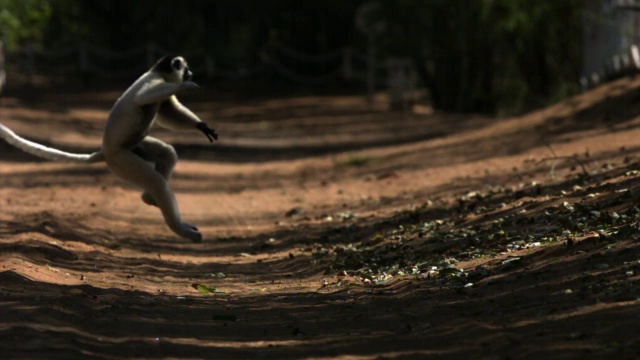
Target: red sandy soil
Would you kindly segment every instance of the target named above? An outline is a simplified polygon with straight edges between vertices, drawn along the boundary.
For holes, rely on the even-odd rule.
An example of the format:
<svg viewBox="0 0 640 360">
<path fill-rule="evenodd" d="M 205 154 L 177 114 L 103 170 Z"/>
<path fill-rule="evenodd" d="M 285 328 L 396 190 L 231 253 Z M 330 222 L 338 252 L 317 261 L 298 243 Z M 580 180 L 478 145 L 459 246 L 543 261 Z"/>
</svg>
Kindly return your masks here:
<svg viewBox="0 0 640 360">
<path fill-rule="evenodd" d="M 443 114 L 420 107 L 411 112 L 387 112 L 383 104 L 370 111 L 361 97 L 308 95 L 240 98 L 200 89 L 182 100 L 219 132 L 221 141 L 211 146 L 202 134 L 153 130 L 153 135 L 174 144 L 181 158 L 172 181 L 184 219 L 199 226 L 205 240 L 197 245 L 177 237 L 166 228 L 158 210 L 141 202 L 139 191 L 112 175 L 104 164 L 72 165 L 42 161 L 0 142 L 0 359 L 112 359 L 139 358 L 228 359 L 640 359 L 640 264 L 639 217 L 640 78 L 626 78 L 526 116 L 506 118 Z M 0 100 L 0 121 L 28 139 L 69 151 L 89 152 L 99 148 L 102 126 L 117 92 L 99 90 L 86 93 L 34 90 L 19 97 L 8 89 Z"/>
</svg>

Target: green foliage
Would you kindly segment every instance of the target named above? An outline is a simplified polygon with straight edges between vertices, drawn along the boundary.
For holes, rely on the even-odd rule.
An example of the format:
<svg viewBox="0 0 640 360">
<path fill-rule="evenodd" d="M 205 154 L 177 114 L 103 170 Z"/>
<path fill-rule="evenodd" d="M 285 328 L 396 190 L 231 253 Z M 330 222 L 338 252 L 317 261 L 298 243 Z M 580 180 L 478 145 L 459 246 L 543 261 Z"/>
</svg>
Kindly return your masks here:
<svg viewBox="0 0 640 360">
<path fill-rule="evenodd" d="M 437 108 L 451 111 L 492 113 L 499 111 L 518 112 L 545 105 L 563 95 L 574 94 L 578 89 L 575 85 L 580 73 L 582 49 L 582 26 L 581 17 L 583 0 L 556 1 L 552 0 L 531 1 L 527 0 L 481 0 L 473 1 L 461 0 L 439 1 L 403 0 L 393 2 L 381 1 L 387 21 L 391 25 L 387 37 L 386 51 L 414 58 L 422 81 L 430 89 L 433 105 Z"/>
<path fill-rule="evenodd" d="M 375 158 L 367 156 L 358 155 L 354 155 L 344 160 L 340 161 L 339 160 L 336 164 L 337 167 L 349 167 L 356 166 L 354 167 L 364 166 L 369 164 L 374 161 L 375 161 Z"/>
<path fill-rule="evenodd" d="M 203 284 L 198 283 L 194 283 L 193 285 L 192 283 L 192 287 L 201 293 L 206 294 L 222 293 L 224 294 L 225 292 L 213 287 Z"/>
<path fill-rule="evenodd" d="M 20 43 L 32 42 L 36 44 L 42 39 L 44 27 L 49 20 L 52 12 L 51 0 L 0 0 L 0 38 L 5 44 L 8 51 L 14 50 Z"/>
</svg>

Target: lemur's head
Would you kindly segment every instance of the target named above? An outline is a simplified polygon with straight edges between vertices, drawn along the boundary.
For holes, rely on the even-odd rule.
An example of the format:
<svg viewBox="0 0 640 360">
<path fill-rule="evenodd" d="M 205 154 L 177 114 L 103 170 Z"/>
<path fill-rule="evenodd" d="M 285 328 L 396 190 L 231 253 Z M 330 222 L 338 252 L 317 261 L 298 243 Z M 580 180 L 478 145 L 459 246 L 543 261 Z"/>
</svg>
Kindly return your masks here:
<svg viewBox="0 0 640 360">
<path fill-rule="evenodd" d="M 167 55 L 162 58 L 152 67 L 150 71 L 158 73 L 168 82 L 175 82 L 175 83 L 187 81 L 191 80 L 192 74 L 186 61 L 183 57 L 175 55 Z"/>
</svg>

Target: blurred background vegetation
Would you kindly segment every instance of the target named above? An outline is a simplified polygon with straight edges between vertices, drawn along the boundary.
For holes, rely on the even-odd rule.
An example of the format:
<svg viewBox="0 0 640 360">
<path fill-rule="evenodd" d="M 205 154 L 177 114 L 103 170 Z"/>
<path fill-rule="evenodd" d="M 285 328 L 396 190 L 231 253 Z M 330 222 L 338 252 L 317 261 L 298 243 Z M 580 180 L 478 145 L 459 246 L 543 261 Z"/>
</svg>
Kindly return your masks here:
<svg viewBox="0 0 640 360">
<path fill-rule="evenodd" d="M 429 103 L 436 109 L 458 112 L 499 113 L 515 113 L 546 105 L 580 91 L 579 80 L 582 70 L 583 0 L 378 0 L 378 9 L 366 21 L 384 24 L 382 31 L 376 35 L 376 58 L 398 57 L 411 59 L 420 87 L 425 89 Z M 28 46 L 49 50 L 61 49 L 85 43 L 114 51 L 126 51 L 152 42 L 172 51 L 216 58 L 216 63 L 230 67 L 239 64 L 250 67 L 261 62 L 261 53 L 278 43 L 306 54 L 321 54 L 348 47 L 367 53 L 367 35 L 356 26 L 356 14 L 366 0 L 182 0 L 0 0 L 0 38 L 5 44 L 8 60 L 15 53 Z M 298 72 L 314 75 L 321 73 L 316 64 L 290 61 Z"/>
</svg>

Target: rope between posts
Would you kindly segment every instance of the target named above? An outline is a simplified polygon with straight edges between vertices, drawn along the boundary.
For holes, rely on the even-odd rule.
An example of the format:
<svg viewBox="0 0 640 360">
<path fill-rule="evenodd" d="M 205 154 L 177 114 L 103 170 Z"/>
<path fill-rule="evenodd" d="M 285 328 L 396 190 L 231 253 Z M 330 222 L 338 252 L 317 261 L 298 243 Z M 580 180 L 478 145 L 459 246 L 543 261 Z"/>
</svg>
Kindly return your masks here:
<svg viewBox="0 0 640 360">
<path fill-rule="evenodd" d="M 134 75 L 139 71 L 144 71 L 156 61 L 158 56 L 168 54 L 166 50 L 153 43 L 123 51 L 114 51 L 97 46 L 93 44 L 87 43 L 68 47 L 54 51 L 31 48 L 22 49 L 13 53 L 21 57 L 20 61 L 24 69 L 30 72 L 56 67 L 50 73 L 57 74 L 66 72 L 81 71 L 91 72 L 104 77 L 122 77 Z M 310 85 L 318 85 L 325 84 L 334 79 L 341 77 L 348 80 L 352 79 L 360 81 L 364 78 L 361 73 L 362 65 L 354 66 L 354 58 L 360 64 L 369 62 L 368 57 L 349 47 L 335 50 L 321 54 L 309 54 L 301 52 L 286 46 L 279 46 L 275 50 L 279 55 L 284 56 L 297 60 L 325 66 L 327 62 L 338 61 L 337 68 L 322 75 L 307 75 L 296 71 L 281 62 L 277 56 L 273 56 L 265 52 L 258 53 L 259 63 L 251 67 L 240 65 L 235 68 L 221 68 L 216 65 L 212 57 L 206 56 L 199 62 L 188 57 L 196 72 L 211 77 L 215 76 L 230 79 L 240 79 L 258 76 L 270 68 L 283 77 L 294 82 Z M 131 64 L 126 70 L 115 69 L 107 64 L 115 61 L 126 61 Z M 383 61 L 376 62 L 376 70 L 386 67 Z"/>
<path fill-rule="evenodd" d="M 283 45 L 279 45 L 276 49 L 284 54 L 296 60 L 301 61 L 317 63 L 322 63 L 337 59 L 343 56 L 345 49 L 339 49 L 335 50 L 322 54 L 308 54 L 300 52 L 289 47 Z"/>
<path fill-rule="evenodd" d="M 261 52 L 260 55 L 261 59 L 266 63 L 273 66 L 276 71 L 290 80 L 300 83 L 310 85 L 320 85 L 325 84 L 336 77 L 343 72 L 342 67 L 339 67 L 335 70 L 329 73 L 324 75 L 314 76 L 309 76 L 300 74 L 294 71 L 287 68 L 283 65 L 277 62 L 275 59 L 264 52 Z"/>
<path fill-rule="evenodd" d="M 97 56 L 110 59 L 124 59 L 132 57 L 143 54 L 147 49 L 143 47 L 137 48 L 132 49 L 120 52 L 110 50 L 101 48 L 91 44 L 84 44 L 86 50 Z"/>
<path fill-rule="evenodd" d="M 99 76 L 114 78 L 121 78 L 125 77 L 134 76 L 144 70 L 140 66 L 140 70 L 135 70 L 130 68 L 126 70 L 120 70 L 106 69 L 102 67 L 97 66 L 93 64 L 88 64 L 88 65 L 86 70 Z"/>
<path fill-rule="evenodd" d="M 23 50 L 23 49 L 16 51 L 17 54 L 23 56 L 28 56 L 30 54 L 51 60 L 58 59 L 66 57 L 73 55 L 77 55 L 78 51 L 78 47 L 74 46 L 70 46 L 65 48 L 54 51 L 53 50 L 49 51 L 45 50 L 28 50 L 30 49 Z"/>
<path fill-rule="evenodd" d="M 369 60 L 368 56 L 361 52 L 355 49 L 352 49 L 352 54 L 354 59 L 358 60 L 365 64 L 368 64 L 370 60 Z M 386 68 L 386 65 L 381 61 L 377 61 L 375 65 L 376 69 Z"/>
<path fill-rule="evenodd" d="M 229 79 L 244 79 L 256 76 L 264 71 L 264 65 L 260 65 L 252 68 L 240 67 L 236 70 L 223 69 L 216 67 L 214 71 L 214 75 Z"/>
</svg>

